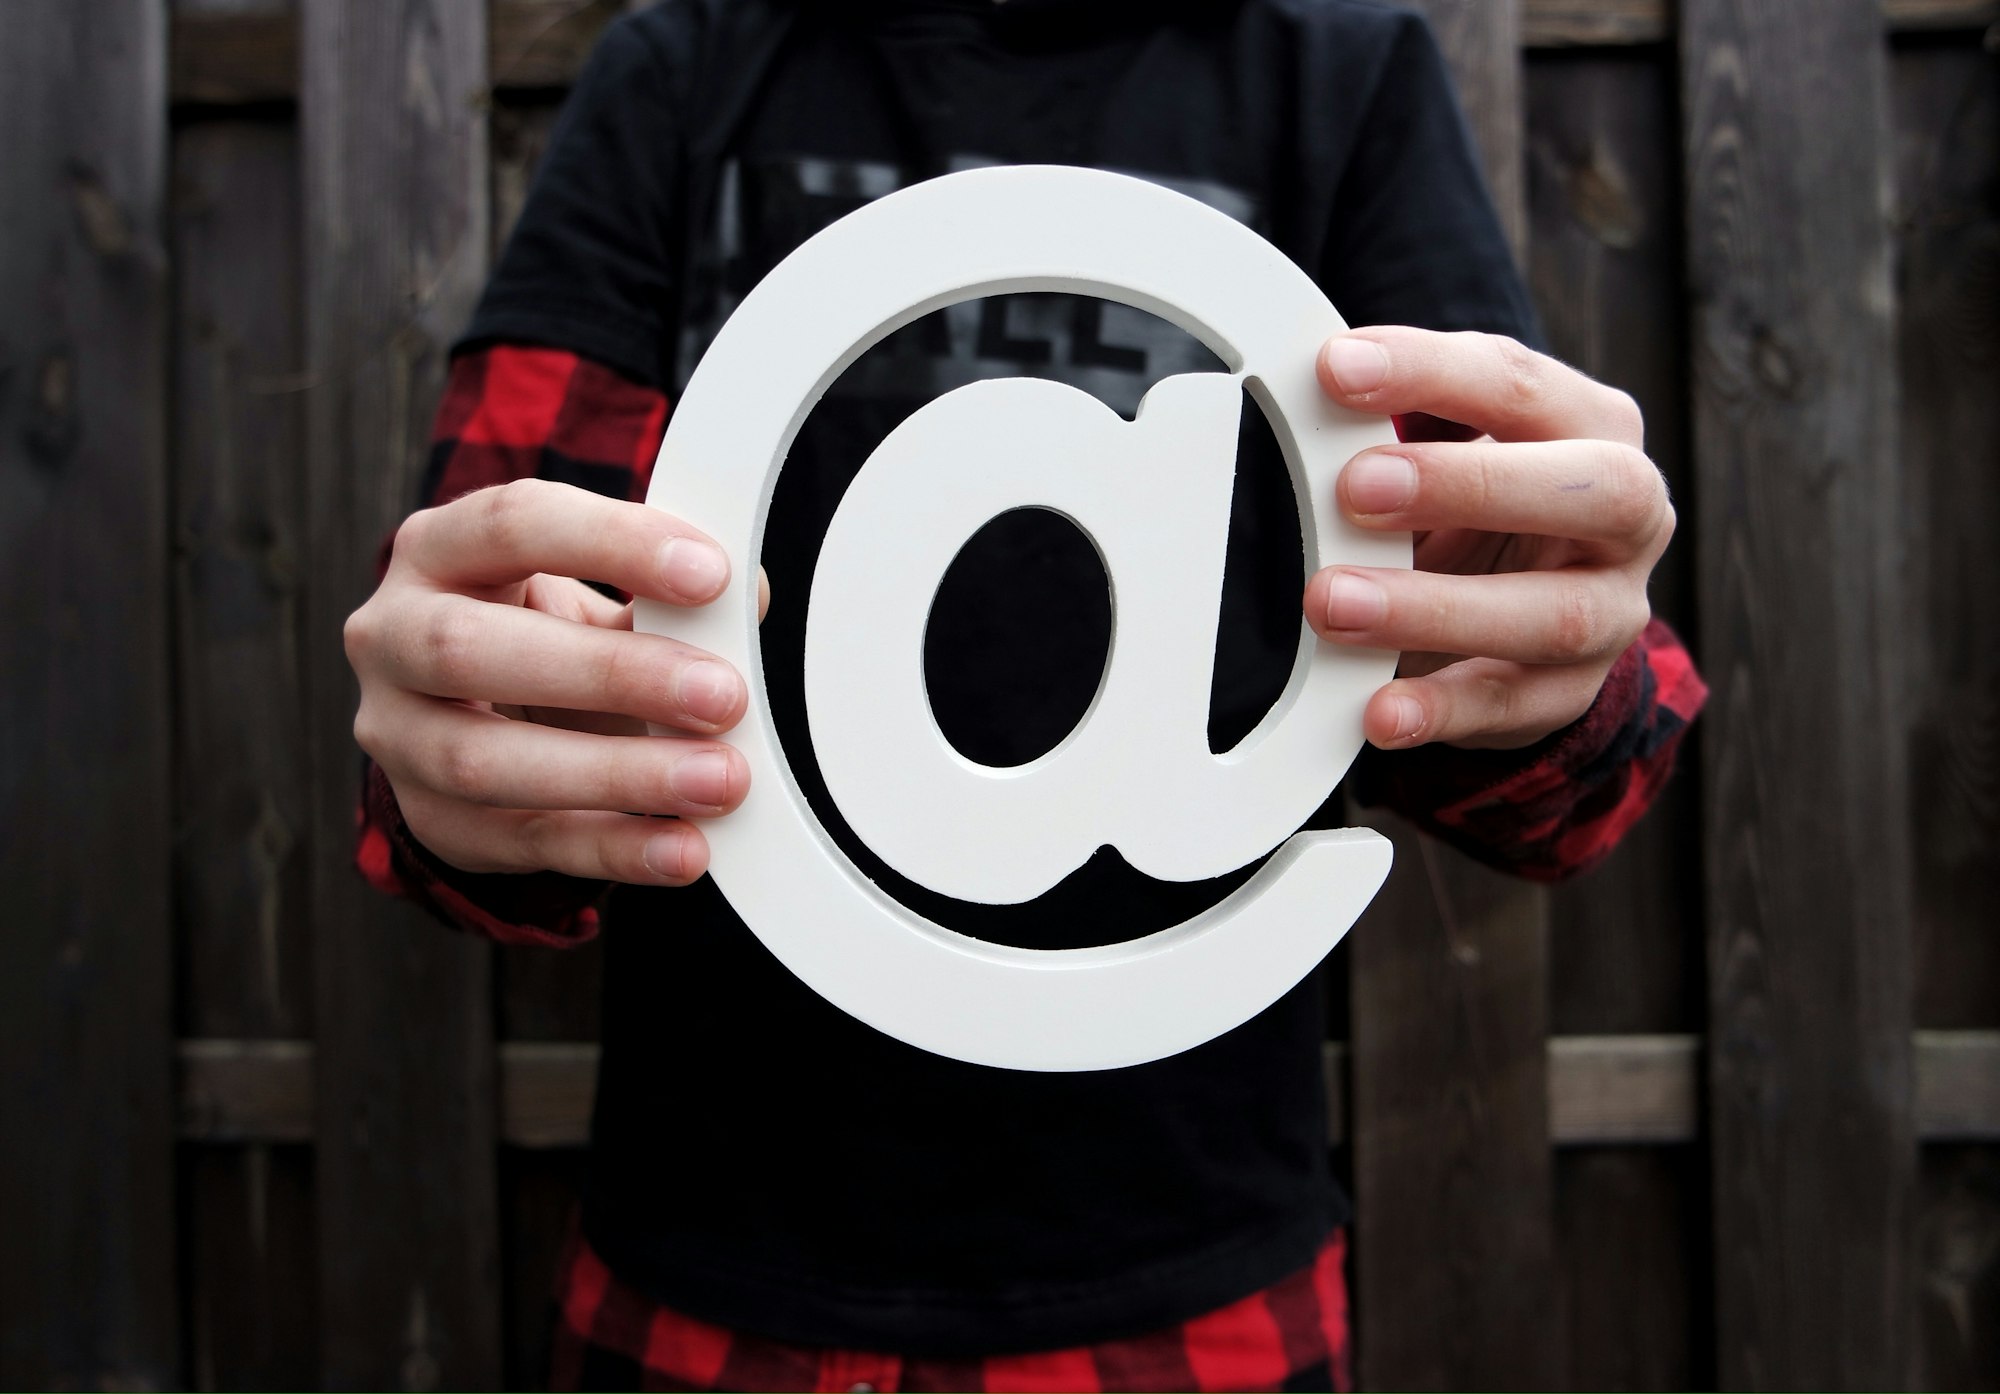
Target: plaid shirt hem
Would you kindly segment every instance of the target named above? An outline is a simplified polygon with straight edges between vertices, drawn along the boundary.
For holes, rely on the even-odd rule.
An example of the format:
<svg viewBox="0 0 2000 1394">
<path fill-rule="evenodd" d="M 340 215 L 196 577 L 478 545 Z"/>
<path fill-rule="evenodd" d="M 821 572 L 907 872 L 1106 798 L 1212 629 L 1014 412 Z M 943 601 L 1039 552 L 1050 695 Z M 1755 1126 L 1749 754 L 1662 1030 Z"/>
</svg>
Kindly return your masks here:
<svg viewBox="0 0 2000 1394">
<path fill-rule="evenodd" d="M 1349 1390 L 1352 1385 L 1342 1231 L 1333 1233 L 1310 1265 L 1243 1299 L 1158 1332 L 1061 1350 L 980 1358 L 935 1358 L 794 1345 L 711 1324 L 654 1302 L 618 1280 L 579 1234 L 572 1233 L 558 1291 L 551 1382 L 554 1389 L 855 1391 L 934 1391 Z"/>
</svg>

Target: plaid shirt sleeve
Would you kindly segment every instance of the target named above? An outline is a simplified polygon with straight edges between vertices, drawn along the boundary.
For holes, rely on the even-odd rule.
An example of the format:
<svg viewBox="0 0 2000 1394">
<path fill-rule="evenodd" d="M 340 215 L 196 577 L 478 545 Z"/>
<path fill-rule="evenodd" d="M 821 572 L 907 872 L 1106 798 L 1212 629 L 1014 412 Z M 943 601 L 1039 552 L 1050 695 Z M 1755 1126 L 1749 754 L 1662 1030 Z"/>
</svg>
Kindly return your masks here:
<svg viewBox="0 0 2000 1394">
<path fill-rule="evenodd" d="M 432 451 L 421 494 L 424 507 L 441 504 L 475 490 L 527 477 L 550 479 L 621 499 L 642 500 L 668 412 L 665 396 L 573 353 L 550 348 L 497 344 L 455 357 L 434 425 Z M 358 821 L 356 864 L 369 883 L 385 893 L 411 899 L 451 926 L 505 943 L 572 945 L 593 938 L 599 923 L 594 903 L 605 885 L 552 873 L 476 874 L 459 871 L 435 857 L 409 833 L 386 775 L 371 763 L 366 774 Z"/>
<path fill-rule="evenodd" d="M 1612 668 L 1594 704 L 1578 721 L 1524 750 L 1494 751 L 1432 746 L 1397 753 L 1368 749 L 1355 766 L 1355 792 L 1361 803 L 1391 807 L 1436 836 L 1488 864 L 1535 881 L 1558 881 L 1602 861 L 1650 805 L 1671 772 L 1681 737 L 1707 697 L 1707 689 L 1679 637 L 1656 618 Z"/>
</svg>

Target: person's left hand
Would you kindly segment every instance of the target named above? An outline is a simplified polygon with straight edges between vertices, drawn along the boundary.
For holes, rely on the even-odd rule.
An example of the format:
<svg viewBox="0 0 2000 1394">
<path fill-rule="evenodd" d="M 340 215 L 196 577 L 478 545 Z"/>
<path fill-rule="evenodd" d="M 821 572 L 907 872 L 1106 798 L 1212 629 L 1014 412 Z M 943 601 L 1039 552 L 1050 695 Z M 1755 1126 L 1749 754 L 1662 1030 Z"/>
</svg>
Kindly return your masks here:
<svg viewBox="0 0 2000 1394">
<path fill-rule="evenodd" d="M 1405 434 L 1447 436 L 1370 449 L 1350 460 L 1336 483 L 1338 506 L 1359 527 L 1415 533 L 1415 571 L 1334 565 L 1310 578 L 1304 609 L 1313 630 L 1328 642 L 1403 651 L 1396 678 L 1373 695 L 1364 714 L 1364 734 L 1378 748 L 1401 749 L 1433 742 L 1488 748 L 1520 748 L 1564 727 L 1588 711 L 1615 660 L 1635 641 L 1650 617 L 1646 583 L 1675 526 L 1664 480 L 1643 450 L 1643 418 L 1631 397 L 1504 337 L 1384 326 L 1357 330 L 1327 341 L 1317 363 L 1321 384 L 1333 400 L 1358 411 L 1419 417 Z"/>
</svg>

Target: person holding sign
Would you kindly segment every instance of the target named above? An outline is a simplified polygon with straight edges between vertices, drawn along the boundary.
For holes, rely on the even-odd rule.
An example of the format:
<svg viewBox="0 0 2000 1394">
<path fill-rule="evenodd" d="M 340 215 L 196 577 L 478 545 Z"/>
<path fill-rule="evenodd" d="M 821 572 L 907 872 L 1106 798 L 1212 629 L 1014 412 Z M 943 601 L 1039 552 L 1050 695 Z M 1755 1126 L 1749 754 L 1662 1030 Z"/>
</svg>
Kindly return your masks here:
<svg viewBox="0 0 2000 1394">
<path fill-rule="evenodd" d="M 1326 1388 L 1347 1383 L 1342 1200 L 1326 1161 L 1317 974 L 1241 1026 L 1185 1053 L 1120 1070 L 1045 1075 L 966 1064 L 903 1045 L 838 1011 L 781 968 L 706 878 L 705 824 L 760 796 L 729 736 L 751 701 L 746 674 L 666 635 L 633 632 L 625 594 L 694 612 L 759 561 L 770 574 L 762 679 L 797 783 L 845 854 L 918 914 L 975 937 L 1040 950 L 1128 940 L 1192 918 L 1236 891 L 1256 867 L 1196 882 L 1157 879 L 1104 852 L 1025 905 L 959 901 L 900 877 L 848 832 L 811 753 L 801 659 L 814 566 L 849 480 L 896 426 L 941 393 L 992 377 L 1044 377 L 1085 390 L 1125 417 L 1161 379 L 1215 369 L 1198 341 L 1134 309 L 1078 297 L 1001 295 L 927 315 L 861 355 L 805 419 L 785 463 L 758 558 L 729 555 L 689 522 L 640 503 L 669 410 L 705 348 L 752 285 L 810 235 L 872 199 L 933 175 L 988 164 L 1077 164 L 1143 175 L 1250 225 L 1307 272 L 1355 329 L 1322 343 L 1312 368 L 1328 400 L 1399 426 L 1341 471 L 1334 502 L 1355 529 L 1416 534 L 1415 570 L 1335 565 L 1301 587 L 1297 500 L 1254 411 L 1243 418 L 1208 691 L 1209 748 L 1230 751 L 1280 695 L 1306 620 L 1322 644 L 1403 653 L 1398 674 L 1367 699 L 1350 787 L 1496 866 L 1552 880 L 1599 860 L 1651 801 L 1704 692 L 1684 649 L 1648 612 L 1645 583 L 1674 526 L 1632 399 L 1545 357 L 1430 35 L 1414 17 L 1352 0 L 701 2 L 670 3 L 614 24 L 570 98 L 528 202 L 453 364 L 422 510 L 400 530 L 379 590 L 348 624 L 370 770 L 359 862 L 372 881 L 498 942 L 568 946 L 606 931 L 604 1050 L 587 1193 L 559 1299 L 558 1385 L 723 1388 Z M 930 709 L 957 751 L 984 766 L 1019 766 L 1051 749 L 1086 711 L 1104 666 L 1111 601 L 1090 545 L 1047 513 L 1004 515 L 975 535 L 944 576 L 923 642 Z M 1162 810 L 1198 829 L 1204 808 Z"/>
</svg>

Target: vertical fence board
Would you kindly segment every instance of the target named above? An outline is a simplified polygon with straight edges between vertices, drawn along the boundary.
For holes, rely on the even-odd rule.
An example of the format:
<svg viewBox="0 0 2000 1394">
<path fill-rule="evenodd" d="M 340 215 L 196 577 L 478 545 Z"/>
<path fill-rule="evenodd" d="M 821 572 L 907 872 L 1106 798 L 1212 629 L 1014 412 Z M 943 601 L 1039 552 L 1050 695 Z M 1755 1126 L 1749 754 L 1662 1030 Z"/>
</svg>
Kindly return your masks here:
<svg viewBox="0 0 2000 1394">
<path fill-rule="evenodd" d="M 492 1387 L 501 1377 L 495 1084 L 488 951 L 366 891 L 347 863 L 359 768 L 350 730 L 355 692 L 340 649 L 340 623 L 368 590 L 377 543 L 411 503 L 449 338 L 463 325 L 488 260 L 484 5 L 474 0 L 305 0 L 301 13 L 308 376 L 309 621 L 308 664 L 313 721 L 317 1127 L 324 1378 L 334 1387 Z"/>
<path fill-rule="evenodd" d="M 1647 416 L 1647 446 L 1685 509 L 1689 506 L 1678 126 L 1670 50 L 1648 47 L 1533 55 L 1526 67 L 1530 277 L 1553 353 L 1636 396 Z M 1573 1388 L 1690 1388 L 1711 1378 L 1699 1354 L 1707 1321 L 1702 1185 L 1688 1148 L 1589 1148 L 1556 1155 L 1557 1262 L 1568 1335 L 1566 1380 Z M 1698 799 L 1685 753 L 1681 773 L 1605 865 L 1551 895 L 1551 1025 L 1558 1035 L 1698 1031 L 1702 1015 Z M 1691 546 L 1684 535 L 1653 574 L 1653 606 L 1693 642 Z"/>
<path fill-rule="evenodd" d="M 1912 681 L 1912 786 L 1915 840 L 1917 1025 L 1930 1029 L 2000 1027 L 2000 938 L 1991 928 L 2000 885 L 2000 645 L 2000 551 L 1992 543 L 2000 518 L 2000 395 L 1991 390 L 2000 370 L 2000 64 L 1976 42 L 1909 43 L 1893 60 L 1897 147 L 1903 471 L 1907 480 L 1912 627 L 1919 643 Z"/>
<path fill-rule="evenodd" d="M 1922 1378 L 1916 1387 L 1931 1390 L 1991 1390 L 2000 1386 L 2000 1149 L 1989 1145 L 1937 1145 L 1925 1148 L 1922 1160 L 1922 1212 L 1919 1232 L 1923 1358 Z"/>
<path fill-rule="evenodd" d="M 0 952 L 0 1384 L 25 1386 L 162 1387 L 178 1382 L 171 1087 L 171 982 L 165 421 L 166 254 L 162 242 L 166 142 L 165 13 L 144 0 L 9 5 L 0 53 L 0 117 L 9 145 L 0 163 L 0 608 L 0 882 L 7 907 Z"/>
<path fill-rule="evenodd" d="M 1917 1026 L 1938 1030 L 2000 1026 L 2000 937 L 1991 932 L 1992 909 L 2000 894 L 2000 647 L 2000 561 L 1991 537 L 2000 509 L 2000 399 L 1991 389 L 2000 366 L 2000 66 L 1969 35 L 1905 43 L 1891 56 L 1896 145 L 1903 462 L 1909 496 L 1910 611 L 1919 654 L 1911 688 Z M 1923 1388 L 2000 1388 L 2000 1147 L 1956 1145 L 1927 1148 L 1924 1156 L 1918 1285 Z"/>
<path fill-rule="evenodd" d="M 228 121 L 184 125 L 174 140 L 175 380 L 175 900 L 182 1031 L 194 1037 L 297 1038 L 311 1034 L 308 751 L 302 655 L 304 516 L 298 171 L 295 130 L 289 121 Z M 182 1149 L 188 1364 L 198 1388 L 307 1387 L 318 1379 L 313 1166 L 309 1148 L 252 1144 Z"/>
<path fill-rule="evenodd" d="M 1704 731 L 1712 1156 L 1719 1377 L 1725 1387 L 1903 1387 L 1914 1379 L 1910 1240 L 1915 1188 L 1901 676 L 1894 384 L 1886 219 L 1884 59 L 1879 6 L 1871 0 L 1830 0 L 1807 9 L 1723 0 L 1681 0 L 1680 13 L 1694 349 L 1700 589 L 1705 655 L 1714 693 Z"/>
<path fill-rule="evenodd" d="M 1545 896 L 1396 828 L 1397 863 L 1388 886 L 1351 938 L 1357 1345 L 1361 1381 L 1369 1387 L 1550 1386 L 1557 1378 L 1562 1340 L 1555 1323 L 1552 1193 L 1546 1096 L 1547 924 Z M 1519 17 L 1515 0 L 1432 0 L 1424 6 L 1451 63 L 1506 224 L 1518 250 L 1523 238 Z"/>
<path fill-rule="evenodd" d="M 505 1205 L 506 1335 L 506 1388 L 516 1390 L 545 1388 L 549 1372 L 550 1343 L 553 1332 L 553 1282 L 563 1247 L 573 1225 L 585 1153 L 579 1149 L 509 1148 L 501 1158 L 501 1182 Z"/>
</svg>

